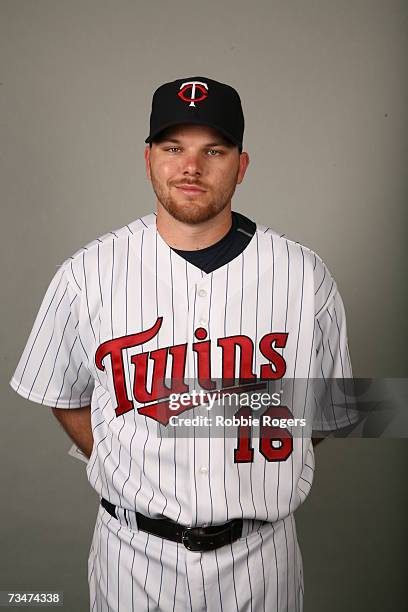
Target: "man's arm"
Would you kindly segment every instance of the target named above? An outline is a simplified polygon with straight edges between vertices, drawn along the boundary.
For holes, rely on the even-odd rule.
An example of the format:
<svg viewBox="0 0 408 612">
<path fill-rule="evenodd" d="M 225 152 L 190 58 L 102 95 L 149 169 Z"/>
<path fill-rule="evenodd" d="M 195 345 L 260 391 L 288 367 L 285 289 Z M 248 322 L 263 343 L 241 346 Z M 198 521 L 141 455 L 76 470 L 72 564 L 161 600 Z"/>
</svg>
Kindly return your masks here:
<svg viewBox="0 0 408 612">
<path fill-rule="evenodd" d="M 93 437 L 91 423 L 91 407 L 89 406 L 75 409 L 68 409 L 52 408 L 53 413 L 62 426 L 63 428 L 73 441 L 88 458 L 91 456 L 93 445 Z"/>
</svg>

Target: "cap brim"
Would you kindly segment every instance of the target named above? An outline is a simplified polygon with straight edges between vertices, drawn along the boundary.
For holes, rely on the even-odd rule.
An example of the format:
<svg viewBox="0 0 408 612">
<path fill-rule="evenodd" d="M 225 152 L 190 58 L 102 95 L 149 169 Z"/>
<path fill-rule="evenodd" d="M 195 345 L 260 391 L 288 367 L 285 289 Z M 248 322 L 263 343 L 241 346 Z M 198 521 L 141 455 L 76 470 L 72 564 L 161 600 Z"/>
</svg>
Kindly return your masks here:
<svg viewBox="0 0 408 612">
<path fill-rule="evenodd" d="M 235 139 L 230 133 L 223 128 L 211 122 L 205 121 L 206 120 L 194 119 L 193 118 L 188 121 L 184 120 L 178 120 L 170 122 L 164 124 L 152 134 L 149 134 L 145 141 L 146 143 L 150 143 L 164 130 L 170 127 L 183 124 L 188 124 L 205 125 L 214 129 L 218 131 L 235 145 L 242 150 L 242 144 Z"/>
</svg>

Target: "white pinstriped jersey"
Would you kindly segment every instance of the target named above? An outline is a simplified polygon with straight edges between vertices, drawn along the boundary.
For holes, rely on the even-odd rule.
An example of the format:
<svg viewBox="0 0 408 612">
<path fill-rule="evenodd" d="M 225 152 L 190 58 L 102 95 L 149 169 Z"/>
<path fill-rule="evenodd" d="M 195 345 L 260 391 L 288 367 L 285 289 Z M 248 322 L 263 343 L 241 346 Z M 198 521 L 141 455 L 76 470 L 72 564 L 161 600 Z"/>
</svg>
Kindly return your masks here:
<svg viewBox="0 0 408 612">
<path fill-rule="evenodd" d="M 149 385 L 154 368 L 189 379 L 196 378 L 200 352 L 210 354 L 210 377 L 220 378 L 245 359 L 252 374 L 258 376 L 270 367 L 271 355 L 283 356 L 287 378 L 351 378 L 344 309 L 337 286 L 324 263 L 313 251 L 261 225 L 244 251 L 230 262 L 207 275 L 174 252 L 157 233 L 155 214 L 147 215 L 116 231 L 100 237 L 63 262 L 51 282 L 10 385 L 23 397 L 50 406 L 73 409 L 91 404 L 94 447 L 86 469 L 90 483 L 100 495 L 120 507 L 154 517 L 162 515 L 186 525 L 224 522 L 237 517 L 275 521 L 292 513 L 308 495 L 313 480 L 314 462 L 313 448 L 309 437 L 294 438 L 292 451 L 284 461 L 270 460 L 254 445 L 251 460 L 236 461 L 237 437 L 160 436 L 154 418 L 155 397 Z M 286 335 L 284 346 L 271 340 L 273 333 Z M 231 338 L 238 349 L 231 360 Z M 204 339 L 195 332 L 199 328 L 208 332 Z"/>
</svg>

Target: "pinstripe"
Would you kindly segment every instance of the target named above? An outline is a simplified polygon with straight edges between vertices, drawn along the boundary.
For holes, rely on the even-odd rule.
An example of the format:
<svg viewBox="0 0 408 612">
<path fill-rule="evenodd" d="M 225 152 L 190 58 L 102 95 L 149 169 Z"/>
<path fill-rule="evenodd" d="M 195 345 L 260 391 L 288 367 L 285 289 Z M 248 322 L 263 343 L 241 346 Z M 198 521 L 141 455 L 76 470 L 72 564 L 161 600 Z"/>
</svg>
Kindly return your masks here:
<svg viewBox="0 0 408 612">
<path fill-rule="evenodd" d="M 135 608 L 134 595 L 134 581 L 132 578 L 131 582 L 132 605 L 132 610 L 136 609 Z M 133 578 L 134 575 L 134 565 L 135 559 L 136 547 L 133 547 L 133 555 L 131 569 L 131 574 Z M 132 545 L 135 534 L 132 534 L 132 539 L 130 544 Z"/>
<path fill-rule="evenodd" d="M 330 338 L 328 338 L 327 341 L 327 346 L 329 350 L 330 356 L 332 361 L 333 367 L 334 369 L 335 362 L 333 352 L 330 343 Z M 328 310 L 327 312 L 328 316 L 331 318 L 332 318 Z"/>
<path fill-rule="evenodd" d="M 300 478 L 302 480 L 303 480 L 311 486 L 312 484 L 312 483 L 301 475 Z"/>
<path fill-rule="evenodd" d="M 341 375 L 344 383 L 345 376 L 344 375 L 343 358 L 342 349 L 340 341 L 340 329 L 338 320 L 337 313 L 335 306 L 333 306 L 334 314 L 338 335 L 338 347 L 337 354 L 339 355 L 341 367 Z"/>
<path fill-rule="evenodd" d="M 307 399 L 309 396 L 309 385 L 310 375 L 312 364 L 312 358 L 315 345 L 314 342 L 314 331 L 313 334 L 313 339 L 311 343 L 310 349 L 309 360 L 307 375 L 307 381 L 305 395 L 305 401 L 303 407 L 302 418 L 305 418 Z M 303 458 L 304 452 L 304 432 L 302 429 L 302 435 L 301 442 L 302 440 L 301 452 Z M 315 324 L 313 328 L 315 331 Z"/>
<path fill-rule="evenodd" d="M 64 371 L 62 381 L 58 395 L 56 403 L 56 407 L 57 406 L 62 393 L 64 386 L 66 374 L 71 364 L 71 360 L 72 352 L 77 340 L 77 337 L 75 337 L 74 341 L 71 346 L 71 348 L 69 352 L 68 361 L 67 365 Z M 72 396 L 72 385 L 71 387 L 71 398 Z"/>
<path fill-rule="evenodd" d="M 320 365 L 322 377 L 324 380 L 325 381 L 326 379 L 323 368 L 324 356 L 325 349 L 324 342 L 324 335 L 323 330 L 318 320 L 316 318 L 316 322 L 321 334 L 321 348 L 323 355 Z"/>
<path fill-rule="evenodd" d="M 160 452 L 162 444 L 162 434 L 161 427 L 159 427 L 158 431 L 160 438 L 159 446 L 157 455 L 158 465 L 158 488 L 161 494 L 165 501 L 164 506 L 161 513 L 164 515 L 167 504 L 167 499 L 164 495 L 161 486 L 161 454 Z M 156 320 L 159 315 L 159 308 L 158 285 L 158 272 L 157 239 L 157 232 L 155 238 L 155 293 L 156 315 Z M 157 335 L 156 349 L 158 349 L 160 345 L 159 340 L 160 329 Z M 161 556 L 160 557 L 161 571 L 161 576 L 163 573 L 163 566 Z M 150 515 L 150 501 L 148 506 L 148 512 Z M 154 499 L 154 490 L 152 496 L 151 501 Z"/>
<path fill-rule="evenodd" d="M 143 309 L 143 269 L 142 265 L 143 259 L 143 249 L 144 231 L 143 229 L 140 245 L 140 312 L 142 330 L 144 328 Z M 144 420 L 147 432 L 146 437 L 144 441 L 143 450 L 142 469 L 140 473 L 139 487 L 136 492 L 134 496 L 133 508 L 137 509 L 137 496 L 140 491 L 142 487 L 142 476 L 144 476 L 145 460 L 145 450 L 147 441 L 149 437 L 149 429 L 147 419 L 145 415 Z M 134 410 L 135 428 L 135 434 L 137 429 L 136 420 L 136 413 Z M 141 352 L 143 349 L 143 345 L 141 345 Z M 130 471 L 129 476 L 130 478 Z"/>
<path fill-rule="evenodd" d="M 89 374 L 87 382 L 79 397 L 79 402 L 81 407 L 83 403 L 82 401 L 82 397 L 85 393 L 85 392 L 88 388 L 92 378 L 91 374 L 90 376 Z M 88 399 L 87 401 L 89 401 Z"/>
<path fill-rule="evenodd" d="M 86 360 L 89 364 L 89 359 L 88 354 L 86 350 L 80 334 L 78 331 L 78 336 L 79 342 L 81 346 L 81 347 L 84 352 L 86 359 Z"/>
<path fill-rule="evenodd" d="M 234 557 L 232 543 L 230 546 L 232 562 L 232 573 L 233 585 L 234 595 L 236 606 L 237 612 L 239 609 L 237 595 L 236 585 L 235 576 L 235 559 Z"/>
<path fill-rule="evenodd" d="M 275 280 L 275 255 L 274 248 L 273 235 L 270 236 L 271 250 L 272 267 L 271 298 L 271 310 L 270 329 L 273 329 L 274 296 Z M 269 521 L 269 508 L 266 499 L 266 461 L 264 462 L 263 479 L 263 491 L 266 513 L 266 520 Z"/>
<path fill-rule="evenodd" d="M 317 294 L 323 285 L 326 275 L 326 268 L 324 265 L 323 270 L 324 270 L 323 274 L 323 277 L 318 287 L 315 292 L 315 295 L 317 295 Z"/>
<path fill-rule="evenodd" d="M 112 262 L 111 269 L 110 300 L 110 305 L 111 327 L 111 332 L 112 336 L 110 337 L 114 338 L 113 314 L 113 287 L 114 277 L 115 255 L 115 247 L 114 249 L 115 242 L 116 241 L 112 240 Z"/>
<path fill-rule="evenodd" d="M 315 316 L 318 316 L 323 309 L 324 311 L 324 309 L 332 297 L 334 297 L 331 292 L 335 284 L 333 280 L 332 283 L 326 299 L 325 301 L 321 307 L 315 314 Z"/>
<path fill-rule="evenodd" d="M 110 612 L 110 607 L 108 602 L 109 594 L 109 574 L 110 576 L 109 567 L 109 543 L 110 529 L 107 529 L 106 550 L 106 568 L 105 572 L 106 580 L 106 593 L 105 600 L 107 607 L 108 611 Z M 112 519 L 110 517 L 108 521 L 108 527 Z"/>
<path fill-rule="evenodd" d="M 241 286 L 240 309 L 240 327 L 239 325 L 240 334 L 242 334 L 242 316 L 243 308 L 244 274 L 244 256 L 242 253 L 241 258 Z M 238 481 L 238 500 L 241 512 L 241 517 L 244 518 L 244 514 L 242 505 L 241 500 L 241 485 L 240 470 L 239 468 L 241 464 L 237 462 L 236 465 L 237 469 Z"/>
<path fill-rule="evenodd" d="M 102 539 L 102 522 L 100 522 L 99 527 L 98 550 L 98 556 L 99 574 L 97 594 L 97 608 L 98 612 L 102 612 L 102 606 L 100 597 L 101 595 L 101 582 L 102 572 L 101 561 L 102 557 L 101 553 Z"/>
<path fill-rule="evenodd" d="M 172 251 L 170 248 L 169 252 L 170 258 L 170 265 L 171 287 L 171 309 L 172 331 L 172 338 L 173 346 L 175 343 L 175 332 L 174 328 L 175 322 L 174 299 L 174 289 L 173 268 L 172 255 Z M 174 444 L 173 449 L 174 455 L 174 491 L 175 499 L 179 507 L 179 511 L 176 520 L 177 522 L 179 518 L 181 513 L 181 505 L 177 496 L 177 462 L 176 458 L 177 446 L 177 429 L 175 428 L 173 433 L 174 439 Z"/>
<path fill-rule="evenodd" d="M 74 269 L 73 270 L 73 265 L 72 260 L 70 263 L 71 273 L 74 280 L 77 286 L 79 291 L 80 291 L 81 293 L 82 289 L 77 280 L 75 276 Z"/>
<path fill-rule="evenodd" d="M 224 477 L 224 490 L 226 509 L 226 520 L 229 520 L 229 512 L 227 491 L 226 476 L 226 446 L 225 425 L 224 421 L 224 435 L 223 439 L 224 451 L 224 471 L 223 469 Z M 227 334 L 227 312 L 228 294 L 229 272 L 229 264 L 227 264 L 226 269 L 226 286 L 225 295 L 224 318 L 224 336 L 228 335 Z M 235 561 L 232 544 L 231 543 L 230 548 L 232 563 L 232 575 L 234 595 L 236 606 L 238 612 L 238 604 L 235 580 Z M 223 413 L 225 419 L 225 403 L 223 406 Z"/>
<path fill-rule="evenodd" d="M 119 533 L 122 528 L 119 526 L 116 536 L 119 541 L 119 548 L 117 562 L 117 578 L 116 582 L 117 586 L 117 609 L 121 611 L 120 598 L 120 570 L 121 566 L 120 562 L 121 548 L 122 543 L 120 538 L 118 537 Z"/>
<path fill-rule="evenodd" d="M 108 428 L 108 433 L 106 437 L 110 436 L 110 448 L 109 452 L 105 455 L 103 462 L 103 466 L 102 473 L 105 474 L 106 486 L 106 487 L 108 494 L 108 499 L 112 499 L 111 495 L 109 494 L 110 492 L 110 487 L 109 483 L 111 480 L 108 483 L 107 473 L 105 467 L 106 461 L 111 454 L 112 454 L 113 440 L 113 435 Z M 109 422 L 109 424 L 114 420 L 115 416 L 115 414 Z"/>
<path fill-rule="evenodd" d="M 54 374 L 57 362 L 57 360 L 65 335 L 68 324 L 72 313 L 70 312 L 68 316 L 64 325 L 62 334 L 55 356 L 53 365 L 50 376 L 43 395 L 43 401 L 45 397 Z M 72 350 L 75 343 L 74 343 L 71 348 L 70 355 L 71 357 Z"/>
<path fill-rule="evenodd" d="M 128 282 L 129 260 L 129 235 L 127 238 L 126 267 L 125 284 L 124 306 L 125 304 L 125 332 L 127 336 L 128 330 Z M 117 463 L 116 467 L 112 473 L 112 485 L 114 482 L 114 476 L 116 472 L 119 468 L 121 461 L 120 461 L 122 446 L 120 443 L 120 435 L 123 430 L 125 426 L 126 422 L 123 414 L 122 416 L 122 425 L 119 431 L 118 435 L 119 451 Z M 129 361 L 127 358 L 126 361 L 129 381 L 130 379 L 130 368 Z M 119 504 L 122 505 L 122 496 L 119 491 Z M 117 490 L 119 490 L 119 487 L 113 487 Z M 98 257 L 99 255 L 99 244 L 98 246 Z M 101 300 L 102 302 L 102 295 Z"/>
<path fill-rule="evenodd" d="M 43 327 L 45 320 L 50 309 L 59 290 L 60 285 L 62 280 L 62 275 L 57 286 L 53 295 L 49 303 L 45 313 L 41 321 L 38 329 L 31 346 L 28 350 L 28 352 L 23 369 L 21 374 L 20 381 L 17 391 L 20 387 L 20 385 L 24 377 L 30 358 L 38 337 Z M 26 349 L 27 351 L 28 345 Z"/>
<path fill-rule="evenodd" d="M 264 540 L 261 532 L 259 529 L 259 534 L 261 541 L 260 552 L 262 569 L 263 583 L 263 608 L 264 612 L 265 612 L 266 608 L 266 591 L 265 572 L 263 554 L 263 550 Z"/>
<path fill-rule="evenodd" d="M 95 547 L 95 535 L 94 536 L 92 542 L 90 553 L 92 556 L 92 569 L 89 576 L 89 583 L 95 585 L 96 579 L 96 575 L 95 566 L 97 558 Z M 97 596 L 96 588 L 95 586 L 94 593 L 90 592 L 90 604 L 91 612 L 93 612 L 95 608 Z M 95 534 L 97 533 L 99 528 L 98 522 L 95 527 Z M 93 594 L 93 599 L 91 598 Z"/>
<path fill-rule="evenodd" d="M 298 610 L 298 600 L 297 577 L 297 560 L 298 562 L 297 555 L 296 542 L 297 542 L 295 534 L 294 523 L 293 518 L 293 514 L 290 515 L 291 521 L 292 534 L 293 550 L 293 557 L 295 562 L 295 566 L 293 576 L 293 590 L 295 597 L 295 602 L 296 610 Z"/>
<path fill-rule="evenodd" d="M 255 234 L 256 240 L 256 273 L 257 285 L 256 296 L 255 319 L 255 347 L 259 346 L 258 345 L 258 309 L 259 287 L 259 252 L 258 233 Z M 250 466 L 250 474 L 249 476 L 250 480 L 250 484 L 251 496 L 254 513 L 254 517 L 257 518 L 257 511 L 254 499 L 253 490 L 253 481 L 252 470 L 253 464 L 251 461 Z M 255 363 L 254 366 L 256 369 L 256 352 L 255 350 L 254 359 Z M 251 425 L 251 435 L 253 435 L 253 429 Z M 244 257 L 243 253 L 241 257 Z M 252 528 L 253 530 L 253 523 Z"/>
<path fill-rule="evenodd" d="M 290 262 L 289 245 L 287 240 L 285 240 L 286 249 L 287 255 L 287 275 L 286 298 L 285 323 L 284 326 L 285 334 L 287 331 L 287 325 L 289 297 L 290 277 Z M 277 471 L 277 488 L 276 493 L 277 515 L 277 520 L 281 519 L 280 514 L 279 501 L 280 479 L 280 474 L 281 464 L 282 463 L 278 462 Z M 282 347 L 282 358 L 284 355 L 285 347 Z M 293 488 L 293 472 L 291 473 L 292 479 L 292 490 Z M 291 465 L 291 469 L 293 469 L 293 462 Z"/>
<path fill-rule="evenodd" d="M 201 571 L 202 581 L 203 594 L 204 598 L 204 604 L 206 610 L 207 608 L 207 602 L 205 586 L 204 575 L 202 564 L 202 553 L 197 553 L 200 555 L 199 558 Z"/>
<path fill-rule="evenodd" d="M 163 538 L 161 542 L 160 562 L 161 569 L 160 576 L 159 592 L 158 597 L 158 606 L 160 605 L 160 601 L 162 585 L 163 575 L 163 566 L 162 557 L 164 540 Z"/>
<path fill-rule="evenodd" d="M 44 352 L 39 366 L 33 379 L 33 381 L 30 389 L 30 393 L 31 393 L 45 359 L 48 353 L 48 351 L 54 337 L 55 325 L 56 324 L 54 324 L 52 333 L 45 351 Z M 54 317 L 54 321 L 55 321 L 57 312 L 58 312 L 59 307 L 63 300 L 65 296 L 67 290 L 67 286 L 57 306 Z"/>
<path fill-rule="evenodd" d="M 194 487 L 195 497 L 194 495 L 195 503 L 195 509 L 194 514 L 192 511 L 192 524 L 196 523 L 198 512 L 198 495 L 197 491 L 196 470 L 196 439 L 195 428 L 193 428 L 193 477 Z M 196 312 L 197 285 L 195 285 L 194 291 L 193 314 L 192 320 L 193 322 L 192 336 L 194 337 L 195 316 Z M 194 381 L 197 377 L 196 367 L 196 363 L 194 360 Z"/>
<path fill-rule="evenodd" d="M 186 565 L 186 580 L 188 595 L 188 599 L 190 607 L 190 612 L 193 612 L 193 609 L 191 595 L 190 585 L 188 577 L 187 563 Z"/>
<path fill-rule="evenodd" d="M 283 526 L 285 539 L 286 553 L 286 570 L 285 574 L 286 582 L 286 608 L 288 608 L 289 598 L 289 577 L 288 573 L 289 563 L 289 553 L 287 539 L 286 527 L 285 522 L 283 522 Z"/>
<path fill-rule="evenodd" d="M 147 560 L 147 564 L 145 577 L 143 589 L 144 590 L 146 594 L 147 604 L 147 610 L 151 609 L 150 608 L 150 603 L 149 596 L 146 590 L 147 579 L 148 577 L 150 559 L 147 553 L 147 546 L 149 542 L 149 533 L 147 533 L 146 543 L 145 546 L 144 553 Z"/>
<path fill-rule="evenodd" d="M 226 446 L 225 423 L 225 402 L 223 405 L 224 427 L 224 434 L 223 438 L 224 452 L 223 473 L 224 479 L 224 490 L 226 510 L 226 519 L 229 520 L 228 498 L 227 494 L 226 477 Z M 229 268 L 229 264 L 227 264 L 226 269 L 226 287 L 225 294 L 224 317 L 224 325 L 223 323 L 224 331 L 224 338 L 227 334 L 226 328 L 227 314 L 228 292 L 228 282 Z"/>
<path fill-rule="evenodd" d="M 217 551 L 215 548 L 214 553 L 217 571 L 217 582 L 218 586 L 219 598 L 221 612 L 223 612 L 222 597 L 221 589 L 220 574 L 218 560 L 217 555 Z"/>
<path fill-rule="evenodd" d="M 211 330 L 211 314 L 212 294 L 212 290 L 213 274 L 210 274 L 210 295 L 209 299 L 208 322 L 208 329 Z M 210 476 L 211 473 L 211 437 L 210 424 L 208 427 L 208 472 Z M 209 477 L 208 482 L 210 501 L 210 523 L 214 522 L 213 521 L 213 500 L 211 488 L 211 478 Z M 210 379 L 212 374 L 210 370 Z"/>
<path fill-rule="evenodd" d="M 84 283 L 85 295 L 85 299 L 87 307 L 88 317 L 89 322 L 92 333 L 95 340 L 96 340 L 96 336 L 95 331 L 93 326 L 89 308 L 88 292 L 86 276 L 85 265 L 85 254 L 84 252 L 82 257 L 83 273 Z"/>
<path fill-rule="evenodd" d="M 179 549 L 179 545 L 180 544 L 176 543 L 176 561 L 175 580 L 175 587 L 173 601 L 173 612 L 174 612 L 176 601 L 177 586 L 178 576 L 178 561 Z"/>
<path fill-rule="evenodd" d="M 346 354 L 348 362 L 348 365 L 350 373 L 351 375 L 352 370 L 350 354 L 349 352 L 348 345 L 346 345 Z"/>
<path fill-rule="evenodd" d="M 304 276 L 305 272 L 304 263 L 304 253 L 302 247 L 300 249 L 302 256 L 302 269 L 301 292 L 300 299 L 299 320 L 297 332 L 296 346 L 295 353 L 294 361 L 293 376 L 292 387 L 293 391 L 292 395 L 293 399 L 293 405 L 295 405 L 295 383 L 297 362 L 299 346 L 299 340 L 301 331 L 302 317 L 303 300 L 304 284 Z M 289 511 L 291 511 L 292 500 L 294 491 L 294 484 L 293 461 L 293 452 L 290 456 L 291 466 L 291 486 L 289 502 Z M 302 446 L 303 444 L 303 437 L 302 439 Z"/>
<path fill-rule="evenodd" d="M 248 583 L 250 595 L 250 608 L 252 612 L 252 600 L 253 602 L 252 588 L 250 575 L 249 566 L 249 551 L 247 539 L 245 539 L 245 543 L 247 551 L 246 560 L 247 569 L 248 577 Z"/>
<path fill-rule="evenodd" d="M 289 246 L 288 241 L 286 241 L 287 255 L 287 284 L 286 303 L 285 324 L 285 332 L 287 332 L 287 324 L 289 299 L 290 274 L 290 259 Z M 284 348 L 283 350 L 282 348 L 282 356 L 283 354 Z"/>
<path fill-rule="evenodd" d="M 103 304 L 102 289 L 101 284 L 100 265 L 100 246 L 98 243 L 97 248 L 97 261 L 98 279 L 98 283 L 100 295 L 100 298 L 101 308 L 103 308 Z"/>
</svg>

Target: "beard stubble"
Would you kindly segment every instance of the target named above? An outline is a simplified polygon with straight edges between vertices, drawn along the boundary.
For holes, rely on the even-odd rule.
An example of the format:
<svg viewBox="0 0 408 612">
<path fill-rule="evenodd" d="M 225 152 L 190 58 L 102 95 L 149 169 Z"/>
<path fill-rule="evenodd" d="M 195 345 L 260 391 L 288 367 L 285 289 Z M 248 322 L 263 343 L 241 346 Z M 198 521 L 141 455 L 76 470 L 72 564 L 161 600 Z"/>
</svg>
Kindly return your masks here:
<svg viewBox="0 0 408 612">
<path fill-rule="evenodd" d="M 221 189 L 213 189 L 213 196 L 207 204 L 197 202 L 195 197 L 190 198 L 186 196 L 182 202 L 171 196 L 171 188 L 175 186 L 172 182 L 167 189 L 156 177 L 151 169 L 151 180 L 153 189 L 159 202 L 173 218 L 180 222 L 193 225 L 205 222 L 217 216 L 229 203 L 235 191 L 238 175 L 238 169 L 235 177 L 231 177 L 231 181 Z"/>
</svg>

